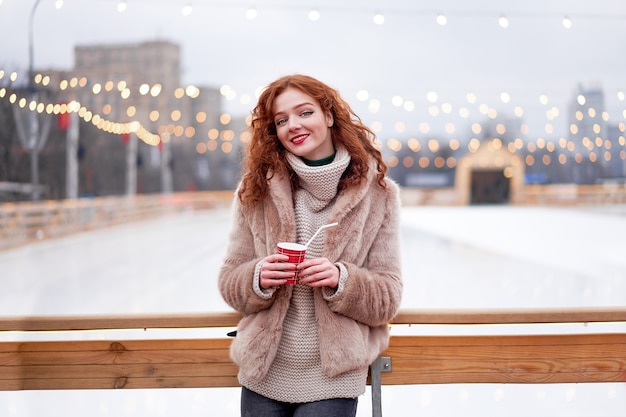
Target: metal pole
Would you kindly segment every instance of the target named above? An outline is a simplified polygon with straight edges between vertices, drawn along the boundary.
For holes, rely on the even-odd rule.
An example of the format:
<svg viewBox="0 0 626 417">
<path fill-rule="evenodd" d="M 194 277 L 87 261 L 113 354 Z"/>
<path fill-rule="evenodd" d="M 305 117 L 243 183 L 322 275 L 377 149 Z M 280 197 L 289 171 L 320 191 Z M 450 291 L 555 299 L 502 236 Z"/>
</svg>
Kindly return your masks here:
<svg viewBox="0 0 626 417">
<path fill-rule="evenodd" d="M 138 143 L 138 139 L 135 133 L 130 133 L 129 141 L 127 145 L 126 164 L 126 195 L 130 196 L 136 194 L 137 184 L 137 163 Z"/>
<path fill-rule="evenodd" d="M 31 164 L 31 179 L 32 191 L 31 195 L 32 201 L 38 201 L 40 198 L 39 182 L 38 159 L 38 152 L 35 148 L 31 152 L 31 156 L 30 160 Z"/>
<path fill-rule="evenodd" d="M 378 357 L 370 366 L 371 391 L 372 393 L 372 417 L 382 417 L 382 400 L 381 396 L 382 384 L 381 373 L 386 372 L 391 372 L 392 369 L 391 364 L 391 357 Z"/>
<path fill-rule="evenodd" d="M 29 22 L 29 81 L 29 85 L 33 86 L 34 58 L 34 50 L 33 43 L 34 35 L 33 37 L 34 29 L 34 18 L 35 12 L 41 0 L 36 0 L 31 11 Z"/>
<path fill-rule="evenodd" d="M 66 166 L 66 199 L 76 199 L 78 196 L 78 151 L 79 127 L 78 114 L 72 111 L 69 115 L 69 124 L 66 139 L 67 143 L 66 152 L 66 157 L 67 161 Z"/>
<path fill-rule="evenodd" d="M 624 152 L 622 160 L 622 176 L 623 184 L 626 184 L 626 137 L 624 137 L 624 141 L 623 152 Z"/>
<path fill-rule="evenodd" d="M 169 194 L 173 192 L 173 183 L 171 165 L 171 144 L 168 140 L 162 143 L 161 158 L 161 171 L 162 193 Z"/>
<path fill-rule="evenodd" d="M 38 142 L 39 138 L 39 125 L 35 111 L 31 110 L 28 115 L 28 134 L 27 143 L 31 150 L 31 172 L 32 194 L 32 201 L 38 201 L 40 196 L 39 183 L 38 156 L 39 150 Z M 41 0 L 36 0 L 31 11 L 29 22 L 29 60 L 28 83 L 28 91 L 30 100 L 35 101 L 39 98 L 34 84 L 34 48 L 33 44 L 34 40 L 34 18 L 35 12 Z"/>
</svg>

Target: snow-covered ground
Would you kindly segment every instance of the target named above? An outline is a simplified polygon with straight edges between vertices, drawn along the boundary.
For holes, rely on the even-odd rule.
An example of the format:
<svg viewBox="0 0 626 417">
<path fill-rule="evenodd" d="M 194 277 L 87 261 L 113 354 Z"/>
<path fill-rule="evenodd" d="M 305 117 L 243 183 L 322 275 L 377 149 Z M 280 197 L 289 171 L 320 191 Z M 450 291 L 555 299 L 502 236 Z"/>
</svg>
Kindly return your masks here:
<svg viewBox="0 0 626 417">
<path fill-rule="evenodd" d="M 514 308 L 596 306 L 626 306 L 626 207 L 583 209 L 492 206 L 478 207 L 430 207 L 405 207 L 402 214 L 403 270 L 405 286 L 403 308 Z M 208 212 L 195 212 L 88 232 L 0 252 L 0 316 L 60 314 L 105 314 L 228 311 L 215 286 L 231 222 L 228 209 Z M 397 386 L 383 388 L 383 416 L 531 416 L 624 416 L 626 408 L 626 383 L 616 384 L 576 384 L 508 385 L 496 384 Z M 52 391 L 0 392 L 0 417 L 155 416 L 238 416 L 238 389 L 148 390 Z M 396 333 L 411 332 L 423 334 L 450 332 L 476 333 L 625 331 L 626 324 L 603 325 L 483 326 L 470 327 L 420 326 L 393 329 Z M 90 332 L 62 336 L 100 339 L 146 337 L 146 333 Z M 0 333 L 0 340 L 51 339 L 60 337 L 55 334 Z M 370 389 L 360 400 L 358 417 L 371 416 Z M 153 331 L 149 337 L 169 337 L 172 331 Z M 184 332 L 191 337 L 210 334 L 200 330 Z"/>
</svg>

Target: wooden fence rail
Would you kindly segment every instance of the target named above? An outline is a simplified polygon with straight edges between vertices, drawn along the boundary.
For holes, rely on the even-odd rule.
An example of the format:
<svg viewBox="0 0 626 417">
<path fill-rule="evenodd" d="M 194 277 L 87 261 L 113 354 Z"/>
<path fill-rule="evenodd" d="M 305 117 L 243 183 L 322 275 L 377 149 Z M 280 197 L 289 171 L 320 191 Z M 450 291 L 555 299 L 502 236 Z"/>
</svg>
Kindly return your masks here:
<svg viewBox="0 0 626 417">
<path fill-rule="evenodd" d="M 167 194 L 101 197 L 70 200 L 10 203 L 0 204 L 0 250 L 30 243 L 38 240 L 62 236 L 86 230 L 96 229 L 122 223 L 137 221 L 187 210 L 198 210 L 230 205 L 234 192 L 230 190 L 220 191 L 186 192 Z M 517 205 L 562 205 L 626 204 L 626 184 L 587 185 L 563 184 L 553 185 L 527 185 L 518 197 Z M 403 188 L 401 193 L 402 205 L 458 205 L 458 198 L 455 188 Z"/>
<path fill-rule="evenodd" d="M 63 236 L 78 232 L 149 219 L 164 215 L 190 210 L 209 209 L 232 204 L 233 190 L 226 191 L 196 192 L 127 196 L 117 196 L 31 202 L 8 203 L 0 204 L 0 250 L 34 242 L 39 240 Z"/>
<path fill-rule="evenodd" d="M 469 326 L 479 324 L 581 323 L 625 323 L 620 331 L 610 333 L 479 335 L 392 336 L 389 347 L 383 356 L 389 358 L 391 372 L 381 373 L 382 385 L 414 384 L 483 383 L 541 383 L 626 382 L 626 308 L 587 308 L 582 309 L 502 310 L 402 310 L 392 323 L 396 325 L 451 324 Z M 0 390 L 19 390 L 232 387 L 237 386 L 237 367 L 230 361 L 228 351 L 232 339 L 219 337 L 203 339 L 109 340 L 2 341 L 0 345 Z M 235 326 L 240 316 L 234 313 L 109 316 L 0 317 L 0 332 L 29 332 L 87 330 L 227 328 Z"/>
</svg>

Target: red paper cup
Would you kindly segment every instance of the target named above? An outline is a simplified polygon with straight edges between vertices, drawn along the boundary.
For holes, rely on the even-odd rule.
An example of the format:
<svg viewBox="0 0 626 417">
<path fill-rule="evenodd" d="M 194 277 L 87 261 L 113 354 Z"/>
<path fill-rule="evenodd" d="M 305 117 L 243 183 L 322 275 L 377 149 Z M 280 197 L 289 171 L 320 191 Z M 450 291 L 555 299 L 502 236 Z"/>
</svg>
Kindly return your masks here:
<svg viewBox="0 0 626 417">
<path fill-rule="evenodd" d="M 277 250 L 279 254 L 282 254 L 290 256 L 288 262 L 296 264 L 296 265 L 304 261 L 305 256 L 306 252 L 306 246 L 300 244 L 289 242 L 279 242 L 277 245 Z M 288 279 L 286 284 L 291 285 L 295 284 L 299 281 L 298 274 L 297 270 L 293 279 Z"/>
</svg>

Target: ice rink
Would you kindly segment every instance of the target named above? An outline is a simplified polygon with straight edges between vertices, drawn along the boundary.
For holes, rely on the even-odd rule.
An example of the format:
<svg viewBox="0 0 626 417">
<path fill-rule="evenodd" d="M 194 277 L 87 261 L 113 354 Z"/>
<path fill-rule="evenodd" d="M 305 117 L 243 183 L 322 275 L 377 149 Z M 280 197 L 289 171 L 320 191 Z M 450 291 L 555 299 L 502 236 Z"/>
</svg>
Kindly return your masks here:
<svg viewBox="0 0 626 417">
<path fill-rule="evenodd" d="M 504 308 L 626 306 L 626 206 L 587 209 L 492 206 L 474 207 L 403 207 L 402 222 L 403 277 L 405 284 L 403 308 Z M 0 316 L 80 314 L 114 314 L 228 311 L 216 288 L 216 276 L 223 256 L 230 225 L 230 213 L 226 208 L 208 212 L 192 212 L 49 240 L 0 252 Z M 387 417 L 420 416 L 601 416 L 622 417 L 626 415 L 626 383 L 614 384 L 554 384 L 528 385 L 474 384 L 383 387 L 383 415 Z M 0 417 L 65 417 L 238 416 L 238 389 L 165 389 L 155 390 L 35 391 L 0 392 Z M 626 323 L 606 325 L 480 326 L 475 327 L 413 326 L 409 328 L 394 328 L 394 332 L 433 333 L 497 333 L 625 331 Z M 107 339 L 166 337 L 172 332 L 151 330 L 147 332 L 75 332 L 68 337 Z M 57 334 L 0 333 L 0 340 L 55 339 Z M 360 400 L 358 417 L 371 416 L 370 389 Z M 189 337 L 212 336 L 206 331 L 185 331 Z"/>
</svg>

